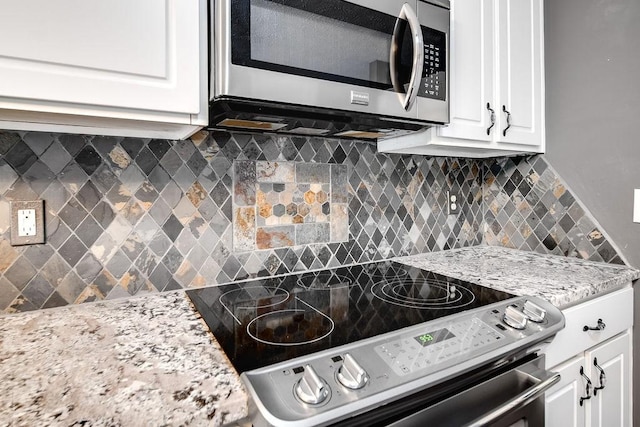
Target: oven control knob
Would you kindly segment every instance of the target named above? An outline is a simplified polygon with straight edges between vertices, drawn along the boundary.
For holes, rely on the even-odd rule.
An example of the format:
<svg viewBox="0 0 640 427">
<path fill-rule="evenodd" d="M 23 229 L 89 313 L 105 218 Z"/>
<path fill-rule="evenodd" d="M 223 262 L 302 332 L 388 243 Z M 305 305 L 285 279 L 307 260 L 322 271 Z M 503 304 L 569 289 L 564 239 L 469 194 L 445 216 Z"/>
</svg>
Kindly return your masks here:
<svg viewBox="0 0 640 427">
<path fill-rule="evenodd" d="M 315 371 L 310 365 L 306 365 L 304 373 L 302 377 L 296 385 L 294 391 L 298 398 L 302 401 L 309 404 L 319 404 L 326 400 L 329 395 L 329 389 L 327 384 L 317 375 Z"/>
<path fill-rule="evenodd" d="M 523 312 L 527 317 L 531 321 L 538 323 L 542 322 L 545 318 L 546 312 L 543 308 L 531 301 L 528 300 L 524 303 Z"/>
<path fill-rule="evenodd" d="M 367 372 L 361 367 L 351 355 L 347 353 L 344 356 L 344 361 L 337 373 L 337 378 L 340 383 L 347 388 L 356 390 L 365 386 L 369 379 Z"/>
<path fill-rule="evenodd" d="M 503 320 L 507 325 L 515 329 L 521 330 L 525 328 L 527 324 L 528 319 L 526 315 L 512 306 L 508 306 L 505 311 L 504 315 Z"/>
</svg>

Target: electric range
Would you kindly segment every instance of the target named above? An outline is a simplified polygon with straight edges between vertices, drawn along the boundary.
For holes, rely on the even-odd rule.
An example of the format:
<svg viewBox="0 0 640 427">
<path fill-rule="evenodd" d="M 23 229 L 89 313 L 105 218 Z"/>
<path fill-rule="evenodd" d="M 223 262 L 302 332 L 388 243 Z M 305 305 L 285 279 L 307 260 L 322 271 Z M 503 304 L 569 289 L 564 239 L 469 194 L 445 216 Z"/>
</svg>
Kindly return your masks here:
<svg viewBox="0 0 640 427">
<path fill-rule="evenodd" d="M 279 277 L 272 277 L 187 291 L 189 297 L 242 379 L 249 393 L 254 425 L 325 425 L 352 419 L 354 415 L 443 383 L 488 364 L 494 368 L 515 355 L 533 352 L 536 344 L 549 339 L 565 324 L 562 315 L 555 307 L 537 298 L 523 298 L 464 281 L 390 261 L 379 262 Z"/>
</svg>

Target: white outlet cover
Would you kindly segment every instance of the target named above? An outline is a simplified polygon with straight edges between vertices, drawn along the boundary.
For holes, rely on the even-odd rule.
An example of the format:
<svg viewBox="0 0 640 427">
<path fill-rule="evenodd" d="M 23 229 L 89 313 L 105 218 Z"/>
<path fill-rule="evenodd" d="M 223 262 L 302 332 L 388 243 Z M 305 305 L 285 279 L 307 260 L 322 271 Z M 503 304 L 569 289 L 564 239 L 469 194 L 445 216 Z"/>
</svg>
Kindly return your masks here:
<svg viewBox="0 0 640 427">
<path fill-rule="evenodd" d="M 633 222 L 638 223 L 640 223 L 640 189 L 634 189 L 634 201 L 633 218 Z"/>
<path fill-rule="evenodd" d="M 18 209 L 18 237 L 36 236 L 36 213 L 35 209 Z"/>
</svg>

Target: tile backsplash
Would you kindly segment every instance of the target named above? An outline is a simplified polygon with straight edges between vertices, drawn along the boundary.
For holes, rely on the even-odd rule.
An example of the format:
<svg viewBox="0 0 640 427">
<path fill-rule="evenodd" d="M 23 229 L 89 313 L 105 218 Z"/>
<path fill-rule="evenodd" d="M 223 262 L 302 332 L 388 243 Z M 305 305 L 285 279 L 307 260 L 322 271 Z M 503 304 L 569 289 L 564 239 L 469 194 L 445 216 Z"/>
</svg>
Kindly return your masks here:
<svg viewBox="0 0 640 427">
<path fill-rule="evenodd" d="M 234 188 L 233 247 L 234 251 L 247 251 L 304 245 L 315 243 L 348 242 L 348 215 L 347 166 L 342 164 L 300 163 L 283 161 L 262 161 L 240 160 L 234 162 Z"/>
<path fill-rule="evenodd" d="M 477 160 L 379 154 L 373 144 L 346 140 L 214 132 L 202 132 L 185 141 L 173 141 L 41 133 L 0 132 L 0 311 L 14 312 L 191 287 L 205 286 L 253 277 L 303 271 L 485 243 L 621 263 L 621 259 L 592 220 L 541 157 Z M 9 201 L 45 199 L 46 244 L 10 247 Z M 458 216 L 446 215 L 446 191 L 454 191 L 463 198 Z"/>
<path fill-rule="evenodd" d="M 484 169 L 484 190 L 485 200 L 484 221 L 486 228 L 484 243 L 491 245 L 505 246 L 530 251 L 560 255 L 619 264 L 625 264 L 592 217 L 574 197 L 566 187 L 565 183 L 553 170 L 541 156 L 528 157 L 502 158 L 488 161 Z"/>
</svg>

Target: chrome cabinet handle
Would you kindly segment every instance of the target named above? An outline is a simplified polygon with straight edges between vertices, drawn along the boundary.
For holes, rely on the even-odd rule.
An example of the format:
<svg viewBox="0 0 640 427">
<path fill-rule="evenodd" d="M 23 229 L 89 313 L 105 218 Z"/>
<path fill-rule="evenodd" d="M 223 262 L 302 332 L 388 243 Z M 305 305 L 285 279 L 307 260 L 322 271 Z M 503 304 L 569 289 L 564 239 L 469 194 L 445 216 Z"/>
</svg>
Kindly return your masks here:
<svg viewBox="0 0 640 427">
<path fill-rule="evenodd" d="M 593 327 L 590 327 L 586 325 L 583 327 L 583 331 L 591 331 L 589 330 L 597 331 L 601 331 L 605 329 L 606 325 L 603 321 L 602 319 L 598 319 L 597 322 L 597 326 Z"/>
<path fill-rule="evenodd" d="M 486 107 L 489 112 L 490 110 L 490 117 L 491 125 L 487 128 L 486 133 L 487 131 L 487 135 L 490 135 L 492 127 L 493 128 L 494 127 L 496 119 L 495 112 L 490 106 L 490 103 L 487 103 Z"/>
<path fill-rule="evenodd" d="M 599 381 L 600 385 L 596 387 L 594 387 L 593 395 L 596 396 L 598 390 L 602 390 L 605 388 L 606 382 L 606 375 L 602 367 L 599 366 L 597 362 L 597 358 L 594 358 L 594 365 L 599 371 L 600 372 L 599 377 Z"/>
<path fill-rule="evenodd" d="M 580 399 L 580 406 L 583 406 L 584 401 L 587 400 L 591 399 L 592 395 L 591 396 L 592 383 L 588 376 L 585 375 L 583 367 L 581 365 L 580 370 L 580 375 L 587 381 L 586 388 L 586 396 L 581 396 Z"/>
<path fill-rule="evenodd" d="M 413 60 L 411 76 L 404 98 L 401 97 L 401 103 L 406 112 L 410 109 L 416 99 L 423 71 L 424 63 L 424 42 L 420 23 L 415 12 L 409 4 L 405 3 L 402 8 L 395 25 L 392 40 L 390 52 L 390 73 L 394 90 L 400 94 L 405 93 L 402 83 L 399 78 L 399 70 L 400 40 L 402 40 L 403 30 L 402 20 L 406 20 L 409 24 L 413 41 Z"/>
<path fill-rule="evenodd" d="M 510 117 L 511 119 L 511 113 L 507 110 L 505 105 L 503 105 L 502 108 L 503 111 L 506 115 L 507 126 L 503 131 L 503 136 L 506 136 L 507 131 L 511 126 Z"/>
</svg>

